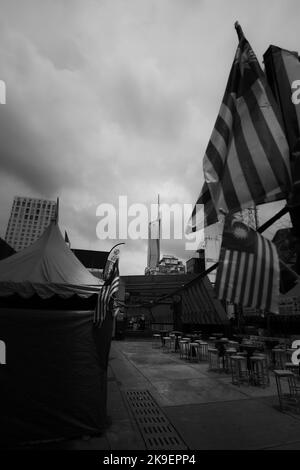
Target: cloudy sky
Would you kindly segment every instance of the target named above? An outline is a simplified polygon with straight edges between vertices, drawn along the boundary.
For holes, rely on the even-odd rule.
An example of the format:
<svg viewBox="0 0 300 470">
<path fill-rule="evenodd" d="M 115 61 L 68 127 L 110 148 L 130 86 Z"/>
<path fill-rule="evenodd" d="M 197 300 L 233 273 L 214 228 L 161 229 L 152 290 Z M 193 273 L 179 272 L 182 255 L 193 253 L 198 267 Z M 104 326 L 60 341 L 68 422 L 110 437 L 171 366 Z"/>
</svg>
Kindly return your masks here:
<svg viewBox="0 0 300 470">
<path fill-rule="evenodd" d="M 234 21 L 239 20 L 246 36 L 260 60 L 270 44 L 293 50 L 300 50 L 299 20 L 300 4 L 298 0 L 251 0 L 17 0 L 0 0 L 1 11 L 0 28 L 0 77 L 7 85 L 7 105 L 0 105 L 0 137 L 1 159 L 0 190 L 1 205 L 0 220 L 0 235 L 4 236 L 14 195 L 60 199 L 60 224 L 62 231 L 67 230 L 73 247 L 107 250 L 114 244 L 113 240 L 99 240 L 96 235 L 97 218 L 95 209 L 102 203 L 118 204 L 119 195 L 128 195 L 128 203 L 155 203 L 158 192 L 163 203 L 193 204 L 203 183 L 202 160 L 218 111 L 237 45 Z M 147 244 L 145 240 L 127 242 L 123 250 L 121 266 L 122 274 L 142 274 L 146 264 Z M 162 242 L 162 251 L 187 259 L 193 254 L 185 250 L 184 239 Z M 260 212 L 261 222 L 273 213 L 273 207 Z"/>
</svg>

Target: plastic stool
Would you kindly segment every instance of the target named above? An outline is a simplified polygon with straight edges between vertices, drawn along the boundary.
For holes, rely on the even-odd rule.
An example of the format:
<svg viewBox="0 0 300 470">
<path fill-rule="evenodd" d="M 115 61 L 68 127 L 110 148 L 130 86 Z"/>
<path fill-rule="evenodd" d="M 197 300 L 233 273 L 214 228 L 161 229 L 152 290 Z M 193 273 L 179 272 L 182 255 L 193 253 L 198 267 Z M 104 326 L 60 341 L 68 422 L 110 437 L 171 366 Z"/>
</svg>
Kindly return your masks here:
<svg viewBox="0 0 300 470">
<path fill-rule="evenodd" d="M 240 383 L 245 383 L 249 384 L 249 372 L 247 366 L 247 358 L 239 355 L 234 355 L 230 357 L 231 368 L 232 374 L 232 383 L 239 386 L 242 384 Z"/>
<path fill-rule="evenodd" d="M 225 350 L 224 362 L 225 360 L 225 372 L 228 373 L 232 373 L 231 368 L 231 362 L 230 360 L 231 356 L 236 355 L 237 353 L 236 349 L 232 348 Z"/>
<path fill-rule="evenodd" d="M 199 361 L 207 361 L 208 359 L 208 343 L 204 342 L 200 341 L 202 342 L 198 342 L 199 346 L 198 350 L 199 356 Z"/>
<path fill-rule="evenodd" d="M 152 338 L 152 348 L 160 348 L 162 345 L 161 339 L 161 335 L 159 334 L 154 334 Z"/>
<path fill-rule="evenodd" d="M 299 378 L 299 365 L 294 364 L 291 362 L 286 362 L 285 365 L 284 369 L 291 371 L 296 377 L 297 378 Z"/>
<path fill-rule="evenodd" d="M 254 385 L 265 387 L 269 384 L 269 376 L 266 358 L 265 357 L 253 355 L 250 359 L 251 369 L 251 380 Z"/>
<path fill-rule="evenodd" d="M 181 340 L 179 341 L 180 355 L 180 359 L 184 359 L 186 356 L 188 349 L 189 342 L 185 340 Z"/>
<path fill-rule="evenodd" d="M 189 343 L 188 359 L 191 361 L 198 362 L 199 358 L 199 343 L 197 342 L 193 342 Z"/>
<path fill-rule="evenodd" d="M 284 366 L 287 361 L 287 354 L 286 350 L 278 349 L 272 349 L 272 351 L 274 359 L 274 368 L 277 370 L 284 370 Z"/>
<path fill-rule="evenodd" d="M 172 338 L 169 336 L 165 336 L 167 337 L 163 337 L 163 351 L 167 353 L 171 352 L 172 342 Z"/>
<path fill-rule="evenodd" d="M 215 348 L 208 348 L 208 359 L 209 365 L 208 370 L 213 371 L 219 371 L 220 369 L 220 364 L 219 351 Z"/>
<path fill-rule="evenodd" d="M 273 370 L 275 376 L 278 395 L 280 410 L 283 411 L 287 408 L 291 407 L 296 408 L 299 412 L 299 398 L 300 398 L 298 394 L 299 390 L 296 384 L 296 380 L 294 375 L 291 371 L 285 370 Z M 287 390 L 283 390 L 284 383 Z"/>
</svg>

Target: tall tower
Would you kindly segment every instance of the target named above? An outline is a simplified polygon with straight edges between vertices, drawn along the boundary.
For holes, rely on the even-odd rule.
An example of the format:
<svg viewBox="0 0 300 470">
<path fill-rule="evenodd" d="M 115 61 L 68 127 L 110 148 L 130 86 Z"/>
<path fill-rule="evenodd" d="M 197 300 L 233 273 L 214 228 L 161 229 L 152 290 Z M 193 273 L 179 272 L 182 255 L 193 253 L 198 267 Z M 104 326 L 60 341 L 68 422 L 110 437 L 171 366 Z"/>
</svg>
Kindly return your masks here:
<svg viewBox="0 0 300 470">
<path fill-rule="evenodd" d="M 14 199 L 8 224 L 5 236 L 5 241 L 17 251 L 21 250 L 32 244 L 35 240 L 39 238 L 50 223 L 52 219 L 56 217 L 56 201 L 15 196 Z"/>
<path fill-rule="evenodd" d="M 158 266 L 160 259 L 160 205 L 159 194 L 158 197 L 158 210 L 157 219 L 149 223 L 148 230 L 148 243 L 147 266 L 145 270 L 145 274 L 154 274 L 158 270 Z"/>
</svg>

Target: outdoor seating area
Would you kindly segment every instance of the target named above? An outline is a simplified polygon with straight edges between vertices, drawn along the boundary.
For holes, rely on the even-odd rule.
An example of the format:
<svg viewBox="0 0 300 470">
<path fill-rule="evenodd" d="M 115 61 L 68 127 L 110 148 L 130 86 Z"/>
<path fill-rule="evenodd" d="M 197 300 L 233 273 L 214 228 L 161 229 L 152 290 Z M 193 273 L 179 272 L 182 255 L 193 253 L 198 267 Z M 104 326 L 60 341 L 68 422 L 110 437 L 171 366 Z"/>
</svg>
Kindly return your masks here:
<svg viewBox="0 0 300 470">
<path fill-rule="evenodd" d="M 269 346 L 270 342 L 268 338 L 263 339 L 259 337 L 236 337 L 230 338 L 224 337 L 222 333 L 216 333 L 207 337 L 199 331 L 190 333 L 161 331 L 160 334 L 153 334 L 152 347 L 161 349 L 165 354 L 178 354 L 180 359 L 189 363 L 207 363 L 207 370 L 212 373 L 225 374 L 231 377 L 231 383 L 237 386 L 246 385 L 252 387 L 266 388 L 270 386 L 270 375 L 275 378 L 280 411 L 284 411 L 287 406 L 298 412 L 300 408 L 300 367 L 292 362 L 292 354 L 296 351 L 292 347 L 292 341 L 279 339 L 277 345 L 270 350 Z"/>
</svg>

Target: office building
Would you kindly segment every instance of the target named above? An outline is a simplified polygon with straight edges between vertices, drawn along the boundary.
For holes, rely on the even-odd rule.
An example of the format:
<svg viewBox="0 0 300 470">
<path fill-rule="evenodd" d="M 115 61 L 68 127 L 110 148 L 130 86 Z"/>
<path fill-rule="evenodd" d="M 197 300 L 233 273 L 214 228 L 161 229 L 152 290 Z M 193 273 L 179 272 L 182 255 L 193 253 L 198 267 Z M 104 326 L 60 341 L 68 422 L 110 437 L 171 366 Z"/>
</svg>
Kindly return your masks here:
<svg viewBox="0 0 300 470">
<path fill-rule="evenodd" d="M 16 196 L 14 199 L 8 224 L 5 236 L 5 241 L 13 248 L 17 251 L 19 251 L 29 246 L 40 237 L 51 221 L 56 215 L 56 202 L 48 200 Z"/>
</svg>

